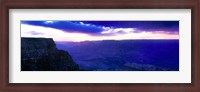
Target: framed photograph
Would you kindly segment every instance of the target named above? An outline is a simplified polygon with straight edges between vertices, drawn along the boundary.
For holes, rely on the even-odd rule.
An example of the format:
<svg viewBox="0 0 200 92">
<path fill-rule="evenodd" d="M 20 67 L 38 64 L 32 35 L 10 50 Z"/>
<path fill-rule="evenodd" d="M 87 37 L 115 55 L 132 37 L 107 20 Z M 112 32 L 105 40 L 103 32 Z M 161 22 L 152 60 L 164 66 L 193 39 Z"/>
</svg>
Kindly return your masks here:
<svg viewBox="0 0 200 92">
<path fill-rule="evenodd" d="M 5 0 L 1 2 L 1 60 L 1 90 L 14 92 L 23 91 L 43 92 L 50 91 L 96 91 L 109 91 L 152 92 L 199 92 L 199 43 L 199 0 L 139 0 L 108 0 L 96 0 L 98 1 L 87 0 L 83 1 L 79 0 L 53 0 L 49 1 L 41 0 L 32 0 L 28 1 L 18 0 Z"/>
</svg>

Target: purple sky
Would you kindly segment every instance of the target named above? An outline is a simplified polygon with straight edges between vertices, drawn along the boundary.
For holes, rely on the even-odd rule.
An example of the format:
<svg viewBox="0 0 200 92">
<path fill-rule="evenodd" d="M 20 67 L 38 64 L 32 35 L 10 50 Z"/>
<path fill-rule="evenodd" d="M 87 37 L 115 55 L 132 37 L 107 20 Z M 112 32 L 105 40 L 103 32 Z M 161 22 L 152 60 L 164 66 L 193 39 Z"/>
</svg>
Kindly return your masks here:
<svg viewBox="0 0 200 92">
<path fill-rule="evenodd" d="M 52 38 L 56 41 L 75 41 L 77 42 L 89 40 L 115 40 L 136 39 L 178 39 L 179 37 L 179 21 L 21 21 L 21 36 L 24 37 L 39 37 Z"/>
</svg>

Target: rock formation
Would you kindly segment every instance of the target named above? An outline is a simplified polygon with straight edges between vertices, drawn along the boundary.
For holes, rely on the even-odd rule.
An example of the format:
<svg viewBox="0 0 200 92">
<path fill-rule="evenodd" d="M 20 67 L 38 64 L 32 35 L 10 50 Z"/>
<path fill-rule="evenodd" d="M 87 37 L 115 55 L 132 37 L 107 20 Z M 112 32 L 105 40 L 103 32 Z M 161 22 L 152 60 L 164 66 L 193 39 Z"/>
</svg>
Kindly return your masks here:
<svg viewBox="0 0 200 92">
<path fill-rule="evenodd" d="M 57 49 L 55 44 L 52 38 L 21 38 L 21 70 L 24 71 L 74 71 L 79 70 L 79 68 L 78 64 L 75 63 L 67 51 Z"/>
</svg>

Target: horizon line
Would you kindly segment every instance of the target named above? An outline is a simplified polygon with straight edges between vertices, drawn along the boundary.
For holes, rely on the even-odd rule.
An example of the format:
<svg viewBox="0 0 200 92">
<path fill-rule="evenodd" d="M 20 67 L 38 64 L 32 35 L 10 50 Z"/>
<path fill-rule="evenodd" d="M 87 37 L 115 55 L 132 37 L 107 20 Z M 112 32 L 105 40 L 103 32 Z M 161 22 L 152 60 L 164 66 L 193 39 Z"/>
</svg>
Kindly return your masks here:
<svg viewBox="0 0 200 92">
<path fill-rule="evenodd" d="M 90 42 L 95 41 L 119 41 L 132 40 L 180 40 L 178 39 L 119 39 L 121 40 L 116 39 L 112 39 L 98 40 L 91 40 L 77 41 L 57 41 L 52 38 L 46 37 L 47 38 L 43 37 L 37 37 L 39 38 L 35 37 L 20 37 L 23 38 L 29 38 L 42 39 L 52 39 L 56 42 L 85 42 L 92 41 Z"/>
</svg>

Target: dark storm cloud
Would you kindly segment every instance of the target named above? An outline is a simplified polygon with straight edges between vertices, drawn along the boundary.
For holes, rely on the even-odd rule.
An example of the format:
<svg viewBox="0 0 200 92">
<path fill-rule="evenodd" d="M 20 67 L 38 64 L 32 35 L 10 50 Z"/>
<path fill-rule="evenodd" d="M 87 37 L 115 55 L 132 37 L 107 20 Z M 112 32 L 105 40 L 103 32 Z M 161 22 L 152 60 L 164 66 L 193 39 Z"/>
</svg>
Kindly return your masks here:
<svg viewBox="0 0 200 92">
<path fill-rule="evenodd" d="M 174 31 L 178 32 L 179 30 L 179 21 L 86 21 L 83 23 L 88 23 L 101 26 L 105 26 L 117 28 L 136 28 L 143 31 L 157 31 L 161 30 L 174 32 L 172 31 Z"/>
<path fill-rule="evenodd" d="M 103 29 L 100 27 L 98 27 L 94 25 L 80 24 L 83 22 L 78 22 L 62 21 L 55 21 L 51 22 L 39 21 L 22 21 L 23 24 L 26 24 L 38 26 L 48 27 L 62 30 L 68 32 L 76 32 L 85 33 L 89 33 L 93 34 L 94 33 L 98 33 L 102 31 Z"/>
</svg>

